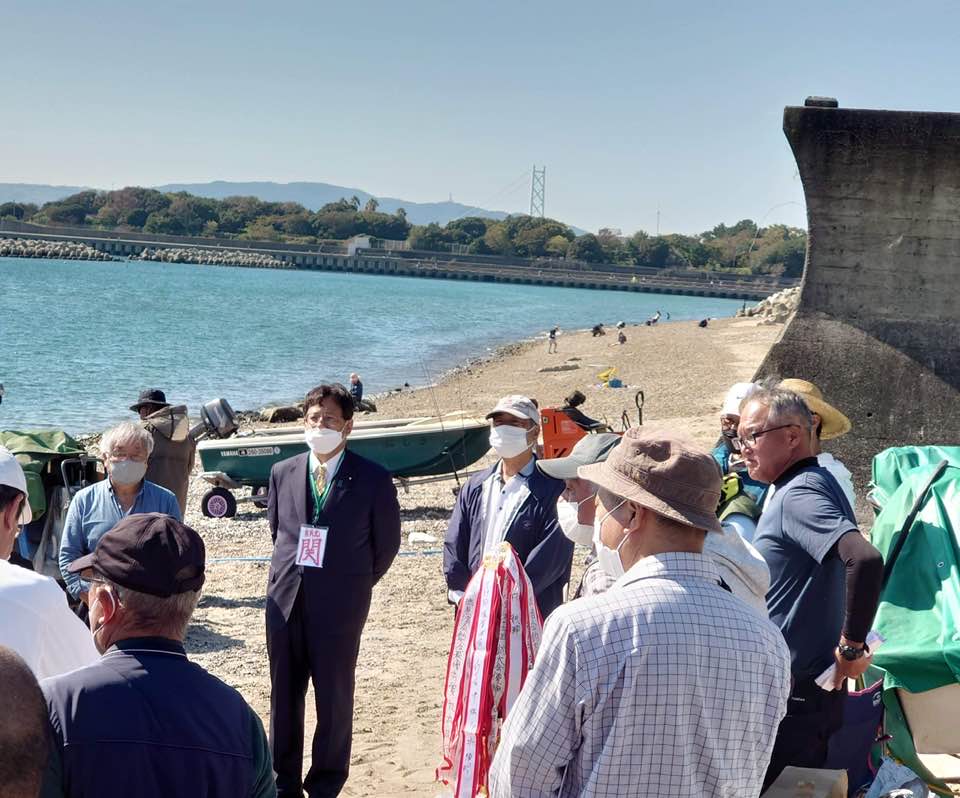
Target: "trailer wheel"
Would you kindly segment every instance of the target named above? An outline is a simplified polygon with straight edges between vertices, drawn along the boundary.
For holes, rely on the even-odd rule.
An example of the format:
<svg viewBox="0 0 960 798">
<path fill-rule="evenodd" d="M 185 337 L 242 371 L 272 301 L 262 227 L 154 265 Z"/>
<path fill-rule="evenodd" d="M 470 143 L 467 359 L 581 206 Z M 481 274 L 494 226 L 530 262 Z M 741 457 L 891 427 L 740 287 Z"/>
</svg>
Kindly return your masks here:
<svg viewBox="0 0 960 798">
<path fill-rule="evenodd" d="M 255 506 L 261 509 L 267 509 L 267 498 L 266 500 L 268 489 L 264 486 L 253 488 L 251 492 L 252 501 Z M 256 498 L 261 497 L 263 498 Z"/>
<path fill-rule="evenodd" d="M 214 518 L 233 517 L 236 513 L 237 506 L 235 496 L 228 490 L 221 487 L 215 487 L 204 494 L 201 501 L 201 509 L 204 516 Z"/>
</svg>

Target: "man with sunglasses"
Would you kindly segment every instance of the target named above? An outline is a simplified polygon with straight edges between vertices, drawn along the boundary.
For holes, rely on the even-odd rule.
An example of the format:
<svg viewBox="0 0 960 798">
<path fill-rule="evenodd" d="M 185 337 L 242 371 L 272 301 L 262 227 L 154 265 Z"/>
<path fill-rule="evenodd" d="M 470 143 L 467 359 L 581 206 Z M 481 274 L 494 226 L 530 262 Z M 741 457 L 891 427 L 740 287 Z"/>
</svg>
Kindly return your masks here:
<svg viewBox="0 0 960 798">
<path fill-rule="evenodd" d="M 878 604 L 883 564 L 881 555 L 859 532 L 853 512 L 836 478 L 817 463 L 812 444 L 813 419 L 804 398 L 790 390 L 763 387 L 752 393 L 742 407 L 735 446 L 741 451 L 751 477 L 774 485 L 775 493 L 761 516 L 753 543 L 769 565 L 771 582 L 767 600 L 770 618 L 781 630 L 790 650 L 793 682 L 786 717 L 781 721 L 764 785 L 765 790 L 787 766 L 822 768 L 826 760 L 829 738 L 842 724 L 847 679 L 860 677 L 869 665 L 869 651 L 864 643 Z M 814 680 L 833 663 L 837 666 L 834 690 L 822 690 Z"/>
</svg>

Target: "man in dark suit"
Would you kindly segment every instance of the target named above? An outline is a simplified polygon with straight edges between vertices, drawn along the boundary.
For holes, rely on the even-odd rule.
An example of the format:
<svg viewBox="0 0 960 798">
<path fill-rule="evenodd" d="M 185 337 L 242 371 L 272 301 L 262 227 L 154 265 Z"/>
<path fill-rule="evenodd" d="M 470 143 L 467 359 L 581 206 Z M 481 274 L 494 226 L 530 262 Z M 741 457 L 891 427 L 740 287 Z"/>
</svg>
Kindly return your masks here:
<svg viewBox="0 0 960 798">
<path fill-rule="evenodd" d="M 387 572 L 400 546 L 400 520 L 396 490 L 386 469 L 345 449 L 354 411 L 353 398 L 343 385 L 321 385 L 309 391 L 304 403 L 305 439 L 310 451 L 277 463 L 271 473 L 268 498 L 268 515 L 274 546 L 267 590 L 266 625 L 271 681 L 270 739 L 279 798 L 286 796 L 336 796 L 347 779 L 351 745 L 355 668 L 362 632 L 368 613 L 373 585 Z M 305 694 L 311 676 L 315 691 L 317 723 L 312 745 L 312 762 L 305 780 L 302 776 Z"/>
</svg>

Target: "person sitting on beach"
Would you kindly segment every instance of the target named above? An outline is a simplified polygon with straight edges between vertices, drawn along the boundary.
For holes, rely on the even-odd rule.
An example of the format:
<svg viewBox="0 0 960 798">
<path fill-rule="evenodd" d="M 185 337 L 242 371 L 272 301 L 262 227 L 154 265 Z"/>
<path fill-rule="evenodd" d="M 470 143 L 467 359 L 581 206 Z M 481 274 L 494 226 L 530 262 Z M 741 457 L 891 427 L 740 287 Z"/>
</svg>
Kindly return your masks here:
<svg viewBox="0 0 960 798">
<path fill-rule="evenodd" d="M 198 533 L 166 514 L 130 514 L 100 538 L 93 552 L 71 562 L 69 572 L 90 586 L 90 626 L 101 657 L 90 665 L 40 683 L 46 699 L 53 745 L 44 788 L 65 798 L 94 795 L 160 798 L 195 795 L 271 798 L 276 795 L 271 758 L 262 722 L 238 692 L 188 659 L 182 643 L 205 578 L 205 547 Z"/>
<path fill-rule="evenodd" d="M 566 487 L 562 481 L 548 476 L 537 469 L 534 448 L 537 444 L 540 430 L 540 413 L 533 401 L 523 395 L 504 396 L 486 417 L 491 423 L 490 444 L 500 458 L 494 465 L 471 477 L 460 491 L 445 535 L 443 565 L 450 603 L 458 604 L 470 579 L 480 566 L 485 553 L 495 551 L 504 540 L 514 548 L 533 585 L 540 612 L 545 617 L 563 602 L 564 585 L 569 582 L 574 544 L 565 537 L 557 517 L 557 500 Z"/>
<path fill-rule="evenodd" d="M 559 410 L 582 429 L 590 432 L 594 431 L 607 430 L 608 426 L 604 423 L 591 418 L 585 415 L 579 408 L 586 400 L 585 394 L 576 389 L 573 393 L 564 399 L 564 404 Z"/>
<path fill-rule="evenodd" d="M 618 343 L 621 345 L 625 344 L 627 340 L 625 333 L 621 329 L 618 334 Z"/>
<path fill-rule="evenodd" d="M 599 433 L 585 436 L 579 440 L 567 456 L 537 460 L 537 468 L 548 476 L 565 481 L 565 489 L 557 503 L 558 520 L 565 535 L 574 543 L 591 547 L 591 552 L 587 559 L 587 566 L 575 591 L 572 598 L 597 594 L 607 589 L 614 582 L 599 565 L 596 555 L 594 532 L 596 486 L 578 476 L 577 467 L 605 461 L 610 451 L 620 442 L 620 436 L 613 433 Z"/>
<path fill-rule="evenodd" d="M 86 604 L 88 585 L 69 567 L 72 562 L 94 550 L 99 540 L 122 519 L 132 514 L 158 512 L 166 514 L 179 521 L 182 517 L 176 496 L 169 490 L 145 478 L 154 443 L 152 435 L 140 425 L 127 421 L 105 432 L 99 446 L 108 478 L 80 490 L 70 503 L 65 520 L 59 555 L 60 570 L 70 595 Z"/>
<path fill-rule="evenodd" d="M 596 337 L 605 335 L 605 331 L 602 323 L 598 323 L 591 328 L 592 337 Z"/>
<path fill-rule="evenodd" d="M 358 374 L 354 372 L 350 374 L 349 381 L 350 381 L 349 390 L 354 402 L 355 408 L 359 409 L 361 403 L 363 398 L 363 384 Z"/>
<path fill-rule="evenodd" d="M 8 562 L 21 523 L 29 523 L 32 517 L 25 475 L 14 455 L 0 446 L 0 620 L 0 645 L 9 647 L 22 657 L 38 679 L 61 674 L 94 661 L 97 655 L 89 630 L 69 609 L 63 592 L 53 579 Z M 5 705 L 5 711 L 9 713 L 12 707 Z"/>
<path fill-rule="evenodd" d="M 856 508 L 856 499 L 851 472 L 832 454 L 822 450 L 821 441 L 838 438 L 850 431 L 852 424 L 846 416 L 827 402 L 819 388 L 813 383 L 800 379 L 785 379 L 779 383 L 779 388 L 795 392 L 802 397 L 810 410 L 813 417 L 812 451 L 820 466 L 827 469 L 838 482 L 852 509 Z M 772 498 L 775 489 L 773 485 L 766 493 L 764 507 Z"/>
<path fill-rule="evenodd" d="M 733 448 L 740 416 L 740 407 L 747 397 L 759 387 L 753 382 L 743 382 L 732 385 L 725 395 L 720 414 L 721 443 L 713 449 L 712 454 L 720 469 L 722 475 L 734 473 L 739 477 L 743 489 L 757 505 L 761 505 L 767 485 L 756 480 L 749 476 L 741 454 Z"/>
<path fill-rule="evenodd" d="M 578 468 L 578 476 L 597 485 L 598 556 L 606 571 L 618 574 L 618 583 L 603 594 L 580 599 L 561 607 L 547 620 L 535 662 L 507 719 L 489 773 L 490 798 L 533 798 L 543 796 L 758 796 L 790 688 L 790 654 L 779 630 L 724 588 L 719 570 L 703 550 L 707 537 L 724 534 L 715 514 L 720 497 L 720 475 L 709 454 L 670 433 L 648 433 L 632 427 L 603 462 Z"/>
<path fill-rule="evenodd" d="M 6 798 L 36 798 L 40 795 L 49 749 L 45 702 L 36 677 L 23 659 L 15 651 L 0 645 L 0 679 L 4 692 L 4 710 L 0 717 L 0 794 Z"/>
<path fill-rule="evenodd" d="M 157 388 L 141 392 L 137 402 L 129 409 L 139 414 L 143 426 L 151 434 L 154 444 L 148 463 L 146 479 L 171 491 L 176 495 L 181 515 L 185 513 L 190 476 L 194 467 L 196 448 L 196 441 L 190 434 L 190 425 L 185 405 L 172 406 L 166 400 L 165 393 Z"/>
</svg>

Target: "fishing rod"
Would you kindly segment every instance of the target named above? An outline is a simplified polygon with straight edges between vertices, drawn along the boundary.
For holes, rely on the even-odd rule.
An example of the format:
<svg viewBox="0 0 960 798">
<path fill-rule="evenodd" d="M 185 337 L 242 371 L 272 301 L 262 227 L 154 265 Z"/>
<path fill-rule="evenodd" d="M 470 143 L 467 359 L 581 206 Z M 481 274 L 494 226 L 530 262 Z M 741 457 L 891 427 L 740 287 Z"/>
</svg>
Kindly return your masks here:
<svg viewBox="0 0 960 798">
<path fill-rule="evenodd" d="M 445 436 L 445 430 L 442 416 L 433 381 L 422 355 L 419 351 L 418 356 L 435 408 L 441 431 Z M 455 481 L 457 486 L 458 491 L 462 487 L 453 454 L 448 444 L 446 449 L 450 462 Z"/>
</svg>

